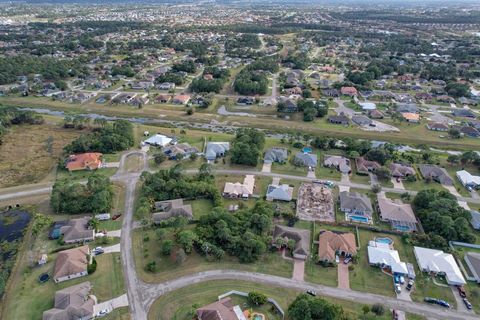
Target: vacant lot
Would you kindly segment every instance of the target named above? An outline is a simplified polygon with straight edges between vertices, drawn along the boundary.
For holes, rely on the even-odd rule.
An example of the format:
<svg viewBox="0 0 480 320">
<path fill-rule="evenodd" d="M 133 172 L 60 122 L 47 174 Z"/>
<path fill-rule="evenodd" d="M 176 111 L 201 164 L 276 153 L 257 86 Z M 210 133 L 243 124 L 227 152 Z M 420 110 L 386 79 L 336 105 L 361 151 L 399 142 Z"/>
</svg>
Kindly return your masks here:
<svg viewBox="0 0 480 320">
<path fill-rule="evenodd" d="M 24 125 L 11 127 L 6 135 L 2 137 L 2 143 L 0 146 L 0 178 L 0 187 L 8 187 L 28 183 L 34 183 L 39 182 L 47 178 L 55 170 L 63 150 L 62 148 L 82 133 L 76 130 L 62 128 L 60 125 L 47 123 L 42 125 Z"/>
</svg>

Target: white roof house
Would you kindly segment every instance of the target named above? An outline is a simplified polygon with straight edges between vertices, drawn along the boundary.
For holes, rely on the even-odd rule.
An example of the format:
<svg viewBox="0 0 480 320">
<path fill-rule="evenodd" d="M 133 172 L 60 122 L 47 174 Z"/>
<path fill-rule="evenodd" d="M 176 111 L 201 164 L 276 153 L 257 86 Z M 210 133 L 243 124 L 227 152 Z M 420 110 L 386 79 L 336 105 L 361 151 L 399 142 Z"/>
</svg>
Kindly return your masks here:
<svg viewBox="0 0 480 320">
<path fill-rule="evenodd" d="M 367 111 L 371 110 L 375 110 L 376 108 L 376 104 L 371 102 L 359 102 L 358 104 L 363 108 L 361 109 Z"/>
<path fill-rule="evenodd" d="M 459 180 L 464 186 L 468 186 L 475 187 L 480 185 L 480 176 L 476 176 L 472 175 L 467 171 L 466 170 L 456 171 L 456 175 Z"/>
<path fill-rule="evenodd" d="M 172 142 L 172 139 L 166 136 L 159 134 L 155 134 L 144 141 L 145 144 L 151 145 L 164 147 Z"/>
<path fill-rule="evenodd" d="M 224 188 L 223 195 L 227 197 L 240 197 L 247 198 L 253 195 L 255 182 L 255 176 L 253 175 L 246 175 L 243 183 L 238 182 L 234 183 L 228 182 L 226 183 Z"/>
<path fill-rule="evenodd" d="M 384 267 L 389 267 L 393 273 L 408 274 L 408 271 L 406 263 L 401 261 L 399 256 L 398 251 L 390 249 L 389 244 L 381 243 L 373 241 L 370 241 L 368 247 L 368 252 L 369 264 Z"/>
<path fill-rule="evenodd" d="M 423 272 L 431 272 L 445 275 L 448 284 L 455 285 L 462 285 L 466 283 L 464 278 L 453 256 L 453 255 L 442 252 L 444 251 L 420 247 L 414 247 L 414 253 L 416 257 L 419 267 Z"/>
</svg>

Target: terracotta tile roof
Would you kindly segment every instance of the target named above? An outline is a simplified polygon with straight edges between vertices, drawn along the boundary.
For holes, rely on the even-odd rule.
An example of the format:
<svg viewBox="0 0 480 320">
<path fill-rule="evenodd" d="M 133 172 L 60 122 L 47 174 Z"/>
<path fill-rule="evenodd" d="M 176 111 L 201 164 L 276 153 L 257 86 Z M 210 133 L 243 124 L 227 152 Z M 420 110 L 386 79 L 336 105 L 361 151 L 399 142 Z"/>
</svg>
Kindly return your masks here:
<svg viewBox="0 0 480 320">
<path fill-rule="evenodd" d="M 81 153 L 83 154 L 70 155 L 67 161 L 65 166 L 69 171 L 82 170 L 88 169 L 89 170 L 94 170 L 100 167 L 102 154 L 100 153 Z"/>
<path fill-rule="evenodd" d="M 356 248 L 356 244 L 355 237 L 353 233 L 338 233 L 326 230 L 328 231 L 321 231 L 319 238 L 319 248 L 318 255 L 319 259 L 331 261 L 335 259 L 336 251 L 340 252 L 349 253 L 353 255 L 357 252 Z"/>
</svg>

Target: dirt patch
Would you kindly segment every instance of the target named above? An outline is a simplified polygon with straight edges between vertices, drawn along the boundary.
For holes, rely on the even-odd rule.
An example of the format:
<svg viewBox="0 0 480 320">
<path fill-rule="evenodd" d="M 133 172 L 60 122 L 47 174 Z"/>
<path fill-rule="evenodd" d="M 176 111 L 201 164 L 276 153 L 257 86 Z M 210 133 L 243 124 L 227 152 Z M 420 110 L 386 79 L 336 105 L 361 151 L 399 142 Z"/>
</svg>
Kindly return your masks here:
<svg viewBox="0 0 480 320">
<path fill-rule="evenodd" d="M 7 133 L 2 138 L 2 143 L 0 146 L 0 178 L 0 187 L 8 187 L 28 183 L 36 183 L 41 181 L 47 177 L 56 167 L 63 151 L 63 147 L 80 135 L 80 131 L 69 129 L 65 129 L 58 125 L 48 124 L 41 125 L 24 125 L 11 127 Z"/>
</svg>

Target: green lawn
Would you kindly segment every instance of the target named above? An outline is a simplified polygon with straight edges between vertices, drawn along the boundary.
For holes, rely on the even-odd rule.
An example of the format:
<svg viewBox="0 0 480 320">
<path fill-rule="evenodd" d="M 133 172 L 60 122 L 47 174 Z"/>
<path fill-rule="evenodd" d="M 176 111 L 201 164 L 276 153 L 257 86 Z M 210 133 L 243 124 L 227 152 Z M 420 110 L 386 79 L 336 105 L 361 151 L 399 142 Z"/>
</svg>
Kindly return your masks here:
<svg viewBox="0 0 480 320">
<path fill-rule="evenodd" d="M 86 170 L 82 170 L 70 172 L 65 169 L 63 169 L 59 168 L 57 172 L 57 180 L 60 179 L 66 179 L 70 181 L 74 180 L 78 181 L 79 180 L 85 180 L 89 178 L 93 173 L 92 171 Z M 117 170 L 117 168 L 100 168 L 94 172 L 98 174 L 107 177 L 109 177 L 115 174 Z"/>
<path fill-rule="evenodd" d="M 307 261 L 305 265 L 305 281 L 313 283 L 325 285 L 334 287 L 338 286 L 337 267 L 324 267 L 321 265 L 317 264 L 312 261 Z"/>
<path fill-rule="evenodd" d="M 196 219 L 211 212 L 212 208 L 213 210 L 213 205 L 211 200 L 207 199 L 198 199 L 194 200 L 186 201 L 185 204 L 191 204 L 194 217 Z"/>
<path fill-rule="evenodd" d="M 350 181 L 356 183 L 368 185 L 370 184 L 370 178 L 368 175 L 364 175 L 356 174 L 355 173 L 350 176 Z"/>
<path fill-rule="evenodd" d="M 24 271 L 22 279 L 14 285 L 5 304 L 5 319 L 41 319 L 43 311 L 53 308 L 54 298 L 55 291 L 86 281 L 90 281 L 93 287 L 93 293 L 97 298 L 99 302 L 105 301 L 121 295 L 125 292 L 120 257 L 118 253 L 113 254 L 107 254 L 96 257 L 97 263 L 97 268 L 96 272 L 88 276 L 56 284 L 51 280 L 43 284 L 39 284 L 37 279 L 39 275 L 45 272 L 52 274 L 54 266 L 54 259 L 56 255 L 49 255 L 50 260 L 46 265 L 32 269 L 28 267 L 24 267 Z"/>
<path fill-rule="evenodd" d="M 133 234 L 133 247 L 137 248 L 134 252 L 136 267 L 139 275 L 145 282 L 159 282 L 177 278 L 186 275 L 207 270 L 218 269 L 233 269 L 250 271 L 276 275 L 291 278 L 293 270 L 293 263 L 282 258 L 280 254 L 267 252 L 258 261 L 249 264 L 241 263 L 234 257 L 226 256 L 220 261 L 209 261 L 204 257 L 194 252 L 188 255 L 186 261 L 180 266 L 177 265 L 172 257 L 162 255 L 160 251 L 160 241 L 156 239 L 155 230 L 151 229 L 147 230 L 136 230 Z M 155 273 L 146 272 L 144 266 L 151 261 L 155 261 L 159 270 Z M 166 237 L 172 239 L 173 235 L 170 229 Z M 143 241 L 147 235 L 149 240 Z"/>
</svg>

